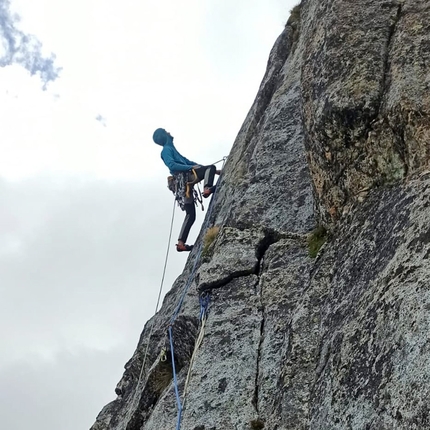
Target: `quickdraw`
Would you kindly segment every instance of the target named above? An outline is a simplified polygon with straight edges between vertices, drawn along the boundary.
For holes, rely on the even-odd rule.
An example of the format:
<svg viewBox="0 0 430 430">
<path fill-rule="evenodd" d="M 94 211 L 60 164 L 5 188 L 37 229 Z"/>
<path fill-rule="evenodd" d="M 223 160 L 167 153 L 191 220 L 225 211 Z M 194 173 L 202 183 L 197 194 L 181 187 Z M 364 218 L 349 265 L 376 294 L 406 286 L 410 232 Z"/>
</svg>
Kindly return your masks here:
<svg viewBox="0 0 430 430">
<path fill-rule="evenodd" d="M 160 361 L 162 362 L 166 362 L 167 360 L 167 352 L 166 348 L 162 348 L 161 352 L 160 353 Z"/>
</svg>

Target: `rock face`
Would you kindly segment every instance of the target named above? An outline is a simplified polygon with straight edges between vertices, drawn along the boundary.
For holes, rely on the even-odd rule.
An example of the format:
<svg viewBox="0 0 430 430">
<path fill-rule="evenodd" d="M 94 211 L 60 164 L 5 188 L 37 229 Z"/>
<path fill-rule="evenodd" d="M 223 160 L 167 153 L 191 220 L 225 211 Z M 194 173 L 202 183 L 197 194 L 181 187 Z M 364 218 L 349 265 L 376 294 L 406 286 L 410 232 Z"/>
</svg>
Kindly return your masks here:
<svg viewBox="0 0 430 430">
<path fill-rule="evenodd" d="M 203 227 L 218 226 L 220 230 L 214 241 L 200 253 L 201 246 L 194 247 L 183 272 L 165 298 L 162 308 L 146 325 L 136 349 L 116 390 L 119 397 L 101 411 L 91 430 L 155 430 L 178 429 L 178 413 L 167 329 L 176 308 L 179 314 L 171 326 L 178 392 L 184 404 L 179 427 L 184 430 L 223 430 L 430 429 L 430 222 L 430 173 L 426 169 L 430 159 L 430 3 L 426 0 L 387 1 L 383 0 L 305 0 L 295 10 L 271 52 L 266 73 L 254 103 L 236 139 L 212 203 L 214 209 Z M 316 259 L 309 256 L 307 241 L 315 236 L 311 231 L 322 223 L 331 233 Z M 190 362 L 200 330 L 199 290 L 210 296 L 210 306 L 202 343 Z"/>
<path fill-rule="evenodd" d="M 321 213 L 328 211 L 333 218 L 341 215 L 343 207 L 373 187 L 400 180 L 428 164 L 430 152 L 429 139 L 430 78 L 429 73 L 430 50 L 429 39 L 429 3 L 425 1 L 380 1 L 366 0 L 361 2 L 339 1 L 308 1 L 303 3 L 303 34 L 306 38 L 302 66 L 302 89 L 308 154 Z"/>
</svg>

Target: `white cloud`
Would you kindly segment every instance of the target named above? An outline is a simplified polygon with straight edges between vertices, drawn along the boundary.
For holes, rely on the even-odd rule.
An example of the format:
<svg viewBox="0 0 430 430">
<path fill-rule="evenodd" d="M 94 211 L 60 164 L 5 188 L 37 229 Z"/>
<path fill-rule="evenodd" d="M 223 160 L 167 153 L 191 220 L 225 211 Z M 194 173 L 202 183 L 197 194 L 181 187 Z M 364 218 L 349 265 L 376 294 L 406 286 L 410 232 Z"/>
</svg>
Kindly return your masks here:
<svg viewBox="0 0 430 430">
<path fill-rule="evenodd" d="M 10 0 L 0 0 L 0 40 L 2 47 L 0 58 L 0 68 L 14 64 L 18 64 L 25 68 L 32 75 L 38 75 L 44 84 L 43 87 L 45 90 L 48 83 L 57 79 L 59 75 L 60 69 L 55 64 L 55 55 L 44 56 L 42 52 L 42 43 L 34 36 L 23 32 L 19 27 L 19 16 L 13 13 L 10 8 Z"/>
</svg>

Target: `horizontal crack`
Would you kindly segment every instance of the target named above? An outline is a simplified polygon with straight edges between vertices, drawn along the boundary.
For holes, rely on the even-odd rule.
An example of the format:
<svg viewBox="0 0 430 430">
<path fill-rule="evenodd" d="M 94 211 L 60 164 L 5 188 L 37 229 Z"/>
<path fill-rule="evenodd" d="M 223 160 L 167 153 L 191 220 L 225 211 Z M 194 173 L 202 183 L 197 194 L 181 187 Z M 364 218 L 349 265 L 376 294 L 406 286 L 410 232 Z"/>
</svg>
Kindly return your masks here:
<svg viewBox="0 0 430 430">
<path fill-rule="evenodd" d="M 234 272 L 225 277 L 213 282 L 207 283 L 202 283 L 198 288 L 198 292 L 204 292 L 220 288 L 226 285 L 234 279 L 249 276 L 255 273 L 256 269 L 255 267 L 251 269 Z"/>
</svg>

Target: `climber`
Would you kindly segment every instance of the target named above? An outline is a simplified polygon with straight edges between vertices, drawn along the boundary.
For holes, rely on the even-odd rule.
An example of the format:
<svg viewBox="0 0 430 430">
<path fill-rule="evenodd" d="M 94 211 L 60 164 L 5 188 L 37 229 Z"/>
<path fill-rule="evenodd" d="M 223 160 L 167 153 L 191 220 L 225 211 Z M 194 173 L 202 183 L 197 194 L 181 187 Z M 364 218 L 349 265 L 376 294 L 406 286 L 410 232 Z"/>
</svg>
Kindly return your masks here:
<svg viewBox="0 0 430 430">
<path fill-rule="evenodd" d="M 163 147 L 161 154 L 161 158 L 172 174 L 175 184 L 174 188 L 168 187 L 176 193 L 176 197 L 181 207 L 186 213 L 185 219 L 182 226 L 176 247 L 178 252 L 187 251 L 191 251 L 194 246 L 185 243 L 196 216 L 193 185 L 204 179 L 204 184 L 203 197 L 207 198 L 216 190 L 213 184 L 215 174 L 221 174 L 214 165 L 204 166 L 189 160 L 180 154 L 175 147 L 173 143 L 173 137 L 162 128 L 158 128 L 153 135 L 153 139 L 155 143 Z M 184 191 L 178 190 L 182 183 Z"/>
</svg>

